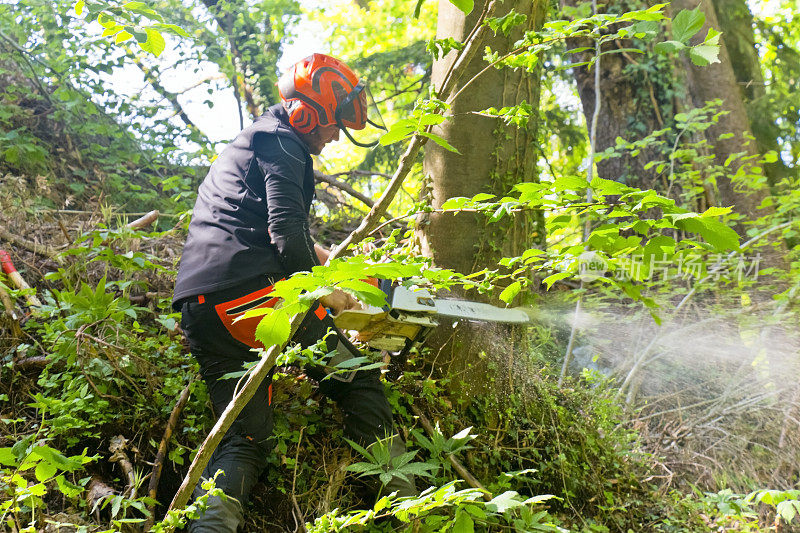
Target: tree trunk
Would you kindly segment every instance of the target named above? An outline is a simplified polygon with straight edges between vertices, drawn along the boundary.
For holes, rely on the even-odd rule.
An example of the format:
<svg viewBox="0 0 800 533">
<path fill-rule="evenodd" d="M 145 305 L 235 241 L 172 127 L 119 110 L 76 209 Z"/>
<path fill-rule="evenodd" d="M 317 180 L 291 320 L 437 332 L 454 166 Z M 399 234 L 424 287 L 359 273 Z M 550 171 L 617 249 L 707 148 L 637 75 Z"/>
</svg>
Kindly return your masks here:
<svg viewBox="0 0 800 533">
<path fill-rule="evenodd" d="M 459 150 L 460 154 L 448 151 L 430 142 L 425 148 L 424 171 L 429 178 L 429 193 L 432 206 L 437 209 L 450 197 L 466 196 L 470 197 L 482 192 L 501 196 L 509 193 L 515 183 L 537 180 L 536 122 L 533 117 L 526 127 L 516 128 L 505 126 L 502 121 L 472 113 L 492 107 L 499 108 L 520 103 L 523 99 L 537 108 L 539 96 L 539 75 L 521 71 L 489 69 L 453 102 L 452 117 L 434 131 Z M 434 259 L 436 265 L 467 273 L 495 264 L 499 257 L 520 252 L 536 242 L 544 242 L 540 214 L 516 217 L 488 226 L 483 217 L 470 214 L 434 214 L 421 221 L 418 233 L 424 253 Z M 501 6 L 497 17 L 513 9 L 528 16 L 527 23 L 509 37 L 488 35 L 478 49 L 488 46 L 501 54 L 507 52 L 523 30 L 530 30 L 540 25 L 544 16 L 544 1 L 538 0 L 532 2 L 507 2 Z M 473 26 L 481 10 L 479 4 L 467 18 L 447 0 L 441 0 L 439 8 L 437 38 L 464 39 Z M 453 94 L 487 65 L 479 53 L 466 68 L 465 72 L 453 90 Z M 452 53 L 434 62 L 432 77 L 434 88 L 442 84 L 443 77 L 456 55 Z M 451 95 L 438 95 L 445 101 Z"/>
<path fill-rule="evenodd" d="M 722 100 L 722 107 L 727 113 L 721 116 L 718 122 L 710 127 L 706 132 L 709 143 L 713 145 L 713 151 L 717 164 L 724 165 L 731 155 L 743 152 L 745 157 L 756 156 L 760 153 L 756 143 L 747 139 L 753 136 L 747 112 L 724 40 L 720 40 L 719 62 L 705 67 L 694 66 L 686 56 L 683 60 L 687 73 L 689 91 L 695 107 L 702 107 L 706 102 L 717 99 Z M 733 205 L 736 212 L 751 218 L 756 218 L 767 213 L 757 210 L 769 191 L 765 188 L 747 194 L 736 190 L 732 181 L 723 177 L 716 182 L 719 193 L 718 205 L 727 206 Z M 692 45 L 702 40 L 710 27 L 720 28 L 713 3 L 698 0 L 676 0 L 671 4 L 674 11 L 698 8 L 706 15 L 705 25 L 693 39 Z M 733 176 L 741 165 L 741 162 L 735 162 L 726 169 L 727 176 Z M 720 135 L 732 134 L 734 136 L 720 139 Z"/>
<path fill-rule="evenodd" d="M 722 36 L 739 89 L 742 99 L 745 104 L 752 132 L 757 141 L 758 151 L 763 154 L 771 150 L 779 153 L 779 146 L 777 141 L 778 131 L 774 109 L 770 105 L 767 95 L 759 57 L 755 47 L 754 20 L 745 0 L 712 0 L 714 6 Z M 774 184 L 791 173 L 780 158 L 774 163 L 766 164 L 765 168 L 770 184 Z"/>
<path fill-rule="evenodd" d="M 508 194 L 516 183 L 537 180 L 537 125 L 533 117 L 525 127 L 516 128 L 504 125 L 502 121 L 472 113 L 492 107 L 500 108 L 526 101 L 537 110 L 539 97 L 539 73 L 492 68 L 478 78 L 452 104 L 452 117 L 434 131 L 459 150 L 460 154 L 447 151 L 431 142 L 426 145 L 424 170 L 429 179 L 426 194 L 434 208 L 439 208 L 448 198 L 462 196 L 471 197 L 482 192 L 502 196 Z M 544 240 L 544 225 L 541 213 L 524 214 L 488 225 L 484 216 L 461 214 L 434 214 L 418 219 L 417 234 L 423 251 L 438 266 L 468 273 L 485 268 L 497 268 L 497 260 L 504 255 L 514 255 Z M 463 381 L 480 386 L 487 384 L 485 368 L 478 362 L 481 352 L 490 352 L 498 347 L 483 333 L 475 334 L 468 325 L 430 341 L 434 348 L 457 355 L 448 362 L 438 361 L 451 375 L 460 375 Z M 528 16 L 526 22 L 508 37 L 485 32 L 479 50 L 487 46 L 501 54 L 507 52 L 524 31 L 540 27 L 547 4 L 542 0 L 527 2 L 518 0 L 503 3 L 494 16 L 501 16 L 513 9 Z M 447 0 L 440 0 L 437 39 L 452 37 L 461 42 L 475 24 L 483 6 L 478 4 L 470 15 L 466 17 Z M 451 93 L 438 96 L 446 101 L 487 65 L 479 52 L 470 63 Z M 456 54 L 452 53 L 433 63 L 432 86 L 439 87 Z"/>
<path fill-rule="evenodd" d="M 612 53 L 603 56 L 600 63 L 601 73 L 600 87 L 601 95 L 601 109 L 598 119 L 596 145 L 597 154 L 615 145 L 618 137 L 631 142 L 641 139 L 654 131 L 665 127 L 665 119 L 676 113 L 672 95 L 675 82 L 672 65 L 669 59 L 651 54 Z M 661 147 L 652 146 L 644 149 L 635 157 L 627 153 L 597 163 L 597 172 L 600 177 L 643 189 L 666 190 L 661 185 L 656 168 L 645 169 L 646 162 L 665 158 Z M 591 122 L 595 106 L 595 87 L 594 70 L 584 65 L 572 69 L 587 125 Z M 594 41 L 587 39 L 568 39 L 568 47 L 572 49 L 590 48 L 574 55 L 574 62 L 578 63 L 588 61 L 595 56 Z M 604 10 L 610 12 L 646 8 L 646 3 L 641 1 L 634 5 L 618 0 L 613 0 L 604 6 Z M 637 47 L 637 43 L 627 40 L 605 44 L 603 51 Z M 575 6 L 584 0 L 566 0 L 566 5 Z"/>
</svg>

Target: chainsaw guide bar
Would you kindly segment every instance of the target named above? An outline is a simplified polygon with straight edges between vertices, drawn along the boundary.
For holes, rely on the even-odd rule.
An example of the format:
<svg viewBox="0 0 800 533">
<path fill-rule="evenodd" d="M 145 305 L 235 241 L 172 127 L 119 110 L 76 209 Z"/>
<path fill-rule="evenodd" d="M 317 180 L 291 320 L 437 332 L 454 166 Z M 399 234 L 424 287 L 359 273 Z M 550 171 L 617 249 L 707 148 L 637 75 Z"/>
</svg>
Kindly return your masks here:
<svg viewBox="0 0 800 533">
<path fill-rule="evenodd" d="M 335 324 L 339 329 L 356 331 L 358 340 L 365 342 L 374 349 L 392 352 L 407 350 L 422 343 L 439 324 L 437 317 L 466 320 L 513 324 L 527 324 L 531 318 L 523 309 L 501 308 L 488 304 L 463 300 L 435 298 L 425 289 L 397 286 L 393 287 L 386 283 L 382 283 L 381 288 L 387 295 L 388 306 L 382 308 L 368 305 L 361 309 L 346 309 L 334 317 Z"/>
</svg>

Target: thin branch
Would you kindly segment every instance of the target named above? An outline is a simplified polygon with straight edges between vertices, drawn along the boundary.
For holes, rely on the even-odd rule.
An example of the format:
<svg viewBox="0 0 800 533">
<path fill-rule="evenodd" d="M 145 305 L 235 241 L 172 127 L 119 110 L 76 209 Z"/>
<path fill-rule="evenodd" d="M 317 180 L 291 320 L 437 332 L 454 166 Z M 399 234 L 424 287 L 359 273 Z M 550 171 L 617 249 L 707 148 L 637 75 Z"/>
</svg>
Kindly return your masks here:
<svg viewBox="0 0 800 533">
<path fill-rule="evenodd" d="M 447 456 L 457 473 L 472 487 L 482 492 L 482 498 L 487 501 L 492 501 L 492 495 L 470 471 L 452 454 L 448 453 Z M 411 408 L 414 413 L 419 419 L 423 427 L 432 439 L 435 438 L 436 432 L 432 424 L 420 409 L 415 405 L 411 403 Z"/>
<path fill-rule="evenodd" d="M 479 48 L 478 43 L 478 37 L 487 30 L 483 23 L 489 15 L 494 12 L 497 2 L 494 0 L 486 4 L 475 25 L 465 40 L 466 44 L 448 70 L 445 76 L 441 86 L 437 91 L 440 97 L 443 97 L 449 93 L 458 81 L 465 70 L 464 66 L 470 62 L 477 52 Z M 451 104 L 463 89 L 463 87 L 451 98 L 447 100 Z M 478 76 L 475 76 L 466 83 L 465 87 L 471 83 Z M 480 76 L 486 69 L 477 75 Z"/>
<path fill-rule="evenodd" d="M 370 208 L 373 208 L 375 204 L 370 198 L 356 190 L 350 185 L 337 179 L 333 176 L 324 174 L 317 170 L 314 171 L 315 181 L 325 183 L 345 192 L 351 196 L 359 200 Z"/>
<path fill-rule="evenodd" d="M 162 438 L 159 445 L 148 487 L 148 497 L 155 500 L 163 466 L 164 461 L 166 457 L 169 441 L 177 425 L 178 419 L 188 401 L 190 394 L 190 390 L 193 382 L 190 382 L 183 390 L 171 412 Z M 155 518 L 154 511 L 155 503 L 148 506 L 149 515 L 144 525 L 144 531 L 149 531 L 153 524 Z"/>
<path fill-rule="evenodd" d="M 33 76 L 33 81 L 37 86 L 41 94 L 52 107 L 52 101 L 48 92 L 44 87 L 37 74 L 33 66 L 28 59 L 29 53 L 18 45 L 15 41 L 1 31 L 0 32 L 0 37 L 12 46 L 21 56 L 23 60 L 29 68 Z"/>
</svg>

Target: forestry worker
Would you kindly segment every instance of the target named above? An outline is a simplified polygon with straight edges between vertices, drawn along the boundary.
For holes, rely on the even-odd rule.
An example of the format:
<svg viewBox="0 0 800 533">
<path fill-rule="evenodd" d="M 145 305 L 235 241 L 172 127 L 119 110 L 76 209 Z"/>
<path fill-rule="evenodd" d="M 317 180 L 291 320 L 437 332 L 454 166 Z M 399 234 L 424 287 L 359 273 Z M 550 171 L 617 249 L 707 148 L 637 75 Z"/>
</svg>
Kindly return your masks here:
<svg viewBox="0 0 800 533">
<path fill-rule="evenodd" d="M 309 232 L 309 212 L 315 192 L 312 154 L 319 154 L 326 144 L 338 139 L 341 130 L 358 146 L 373 146 L 354 140 L 349 131 L 383 126 L 366 86 L 345 63 L 324 54 L 313 54 L 294 65 L 277 82 L 282 102 L 272 107 L 236 137 L 213 164 L 199 191 L 177 277 L 173 305 L 182 312 L 181 326 L 199 366 L 217 417 L 231 400 L 238 379 L 222 379 L 225 374 L 241 371 L 243 364 L 259 358 L 254 348 L 264 348 L 254 336 L 259 317 L 233 322 L 248 310 L 277 303 L 269 294 L 276 281 L 325 262 L 328 253 L 312 241 Z M 210 498 L 204 516 L 190 523 L 190 532 L 234 533 L 243 521 L 242 508 L 274 449 L 271 437 L 273 423 L 271 385 L 267 378 L 233 424 L 212 457 L 202 477 L 209 478 L 221 470 L 215 482 L 230 498 Z M 319 382 L 320 392 L 335 400 L 343 414 L 345 436 L 363 445 L 393 435 L 392 413 L 376 370 L 327 375 L 325 367 L 305 367 L 306 374 Z M 336 313 L 353 303 L 347 295 L 337 290 L 313 306 L 291 341 L 306 347 L 324 338 L 332 360 L 338 361 L 360 355 L 356 347 L 336 329 L 325 307 Z M 402 495 L 414 495 L 414 484 L 395 478 L 388 488 Z M 393 454 L 403 453 L 404 445 L 397 436 L 390 441 Z M 193 497 L 204 494 L 198 484 Z"/>
</svg>

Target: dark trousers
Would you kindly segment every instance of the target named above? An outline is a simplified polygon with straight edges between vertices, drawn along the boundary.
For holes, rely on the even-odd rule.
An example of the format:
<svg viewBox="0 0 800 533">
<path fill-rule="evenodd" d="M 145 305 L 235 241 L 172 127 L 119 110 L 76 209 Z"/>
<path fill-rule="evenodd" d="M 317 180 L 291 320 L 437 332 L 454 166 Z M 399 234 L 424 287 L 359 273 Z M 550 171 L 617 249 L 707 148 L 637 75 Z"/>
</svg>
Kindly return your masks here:
<svg viewBox="0 0 800 533">
<path fill-rule="evenodd" d="M 220 379 L 228 373 L 241 371 L 244 363 L 258 359 L 258 355 L 248 345 L 233 336 L 245 339 L 246 333 L 235 324 L 231 325 L 225 314 L 225 309 L 241 314 L 247 309 L 266 304 L 265 288 L 272 284 L 271 279 L 264 277 L 244 283 L 234 288 L 194 298 L 183 303 L 181 326 L 189 342 L 191 351 L 199 364 L 216 416 L 222 413 L 232 398 L 238 379 Z M 271 437 L 273 426 L 270 379 L 266 379 L 229 429 L 204 471 L 203 478 L 211 478 L 219 469 L 225 473 L 217 478 L 216 486 L 243 504 L 267 462 L 267 457 L 272 452 Z M 305 370 L 309 376 L 320 381 L 320 391 L 335 401 L 344 414 L 344 435 L 364 445 L 392 434 L 392 413 L 376 370 L 357 372 L 346 381 L 326 376 L 324 368 L 307 366 Z M 291 341 L 306 347 L 314 344 L 324 337 L 328 352 L 336 351 L 340 360 L 344 351 L 358 357 L 359 352 L 334 326 L 332 318 L 315 304 L 304 319 Z M 241 520 L 241 509 L 233 502 L 215 501 L 202 519 L 191 522 L 190 531 L 234 531 Z M 194 494 L 199 495 L 204 493 L 198 488 Z M 325 337 L 331 329 L 334 333 Z"/>
</svg>

